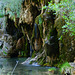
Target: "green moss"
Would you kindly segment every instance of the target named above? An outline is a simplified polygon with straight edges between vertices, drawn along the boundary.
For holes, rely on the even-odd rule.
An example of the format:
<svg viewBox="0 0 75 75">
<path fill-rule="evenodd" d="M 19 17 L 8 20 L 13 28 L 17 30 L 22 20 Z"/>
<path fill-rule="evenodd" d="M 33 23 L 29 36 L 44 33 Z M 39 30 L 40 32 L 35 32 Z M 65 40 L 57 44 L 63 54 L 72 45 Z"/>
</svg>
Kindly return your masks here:
<svg viewBox="0 0 75 75">
<path fill-rule="evenodd" d="M 47 70 L 49 71 L 55 71 L 57 69 L 53 67 L 49 69 Z"/>
<path fill-rule="evenodd" d="M 42 24 L 43 20 L 43 14 L 40 14 L 40 15 L 36 17 L 35 22 L 37 24 Z"/>
<path fill-rule="evenodd" d="M 40 33 L 41 38 L 43 38 L 43 20 L 44 22 L 43 18 L 43 14 L 40 14 L 40 15 L 36 17 L 35 22 L 38 26 Z"/>
<path fill-rule="evenodd" d="M 45 61 L 44 63 L 44 57 L 41 57 L 41 58 L 37 60 L 38 64 L 40 65 L 44 65 Z"/>
<path fill-rule="evenodd" d="M 0 18 L 3 18 L 4 17 L 3 13 L 2 16 L 0 13 Z"/>
<path fill-rule="evenodd" d="M 50 66 L 50 64 L 49 63 L 45 63 L 44 66 Z"/>
<path fill-rule="evenodd" d="M 36 53 L 35 50 L 32 54 L 32 58 L 34 58 Z"/>
</svg>

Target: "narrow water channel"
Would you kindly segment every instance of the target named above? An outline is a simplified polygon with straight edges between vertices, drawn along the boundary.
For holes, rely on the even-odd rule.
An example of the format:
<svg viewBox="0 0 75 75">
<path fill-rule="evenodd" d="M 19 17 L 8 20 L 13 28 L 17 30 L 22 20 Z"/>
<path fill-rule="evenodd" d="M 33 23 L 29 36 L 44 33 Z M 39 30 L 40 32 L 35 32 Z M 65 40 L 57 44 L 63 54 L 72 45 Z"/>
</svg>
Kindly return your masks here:
<svg viewBox="0 0 75 75">
<path fill-rule="evenodd" d="M 12 75 L 53 75 L 48 73 L 47 73 L 49 68 L 51 67 L 43 67 L 39 66 L 25 65 L 20 64 L 24 61 L 25 61 L 25 58 L 0 58 L 0 75 L 11 75 L 12 72 L 16 64 L 16 61 L 20 61 L 19 62 Z M 59 74 L 52 74 L 55 75 L 61 75 Z"/>
</svg>

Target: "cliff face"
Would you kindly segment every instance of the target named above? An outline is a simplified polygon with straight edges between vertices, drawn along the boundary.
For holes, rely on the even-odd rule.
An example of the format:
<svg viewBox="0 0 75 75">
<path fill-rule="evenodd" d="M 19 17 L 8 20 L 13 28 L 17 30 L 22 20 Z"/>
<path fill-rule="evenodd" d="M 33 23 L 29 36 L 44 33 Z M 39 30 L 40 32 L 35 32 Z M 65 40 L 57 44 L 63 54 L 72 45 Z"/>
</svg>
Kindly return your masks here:
<svg viewBox="0 0 75 75">
<path fill-rule="evenodd" d="M 24 34 L 26 34 L 26 35 L 28 39 L 30 44 L 35 52 L 35 54 L 33 51 L 33 56 L 37 55 L 37 53 L 38 53 L 42 54 L 40 53 L 45 50 L 46 55 L 44 56 L 46 57 L 43 56 L 37 60 L 39 64 L 40 62 L 39 60 L 43 58 L 46 58 L 42 60 L 46 63 L 48 63 L 45 65 L 51 65 L 56 63 L 57 62 L 59 61 L 57 60 L 61 60 L 61 62 L 66 60 L 69 61 L 73 61 L 75 50 L 74 52 L 75 48 L 74 37 L 69 37 L 69 35 L 67 34 L 63 34 L 62 31 L 62 27 L 65 23 L 64 18 L 63 20 L 62 16 L 59 15 L 57 18 L 55 14 L 54 16 L 55 11 L 50 10 L 46 10 L 41 14 L 42 13 L 38 14 L 39 10 L 40 9 L 36 8 L 40 6 L 36 6 L 36 3 L 33 4 L 33 2 L 30 4 L 25 5 L 25 3 L 22 4 L 24 4 L 21 11 L 21 16 L 19 21 L 19 25 L 23 27 L 22 29 Z M 61 34 L 62 36 L 62 41 L 60 38 Z M 42 64 L 44 64 L 43 62 Z"/>
</svg>

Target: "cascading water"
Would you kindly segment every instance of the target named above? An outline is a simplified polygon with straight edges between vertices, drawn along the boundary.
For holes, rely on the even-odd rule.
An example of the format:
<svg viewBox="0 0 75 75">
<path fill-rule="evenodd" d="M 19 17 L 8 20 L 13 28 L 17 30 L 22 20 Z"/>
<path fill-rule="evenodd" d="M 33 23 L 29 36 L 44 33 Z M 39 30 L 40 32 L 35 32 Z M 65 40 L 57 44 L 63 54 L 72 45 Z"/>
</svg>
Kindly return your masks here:
<svg viewBox="0 0 75 75">
<path fill-rule="evenodd" d="M 33 50 L 31 44 L 30 47 L 30 58 L 32 56 Z"/>
<path fill-rule="evenodd" d="M 35 36 L 35 42 L 34 47 L 35 45 L 35 51 L 37 47 L 37 45 L 38 41 L 37 43 L 38 34 L 37 36 L 38 33 L 37 30 L 38 32 L 37 28 L 37 24 L 35 22 L 34 27 L 35 32 L 34 30 Z"/>
<path fill-rule="evenodd" d="M 37 40 L 37 24 L 36 23 L 34 24 L 35 30 L 35 37 Z"/>
<path fill-rule="evenodd" d="M 41 41 L 39 29 L 37 24 L 35 22 L 34 27 L 35 28 L 34 31 L 35 35 L 34 33 L 35 37 L 33 38 L 35 38 L 34 45 L 36 51 L 40 50 L 42 41 Z"/>
</svg>

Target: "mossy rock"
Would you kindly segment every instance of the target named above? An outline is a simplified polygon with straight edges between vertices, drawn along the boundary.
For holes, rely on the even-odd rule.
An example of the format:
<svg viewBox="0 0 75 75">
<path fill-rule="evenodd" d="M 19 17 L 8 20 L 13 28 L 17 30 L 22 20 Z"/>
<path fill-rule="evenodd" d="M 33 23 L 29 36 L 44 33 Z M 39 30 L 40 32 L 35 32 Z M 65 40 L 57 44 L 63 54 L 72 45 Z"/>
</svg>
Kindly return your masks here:
<svg viewBox="0 0 75 75">
<path fill-rule="evenodd" d="M 65 21 L 62 16 L 59 16 L 55 21 L 54 27 L 56 28 L 58 32 L 58 36 L 60 36 L 62 32 L 62 27 L 65 23 Z"/>
<path fill-rule="evenodd" d="M 44 66 L 50 66 L 50 64 L 49 63 L 45 63 Z"/>
<path fill-rule="evenodd" d="M 39 20 L 43 21 L 43 14 L 40 14 L 40 15 L 36 17 L 35 22 L 37 24 L 41 23 L 39 21 Z"/>
<path fill-rule="evenodd" d="M 43 14 L 40 14 L 40 15 L 36 17 L 35 22 L 38 26 L 40 33 L 41 39 L 43 36 L 43 20 L 44 22 L 43 18 Z"/>
<path fill-rule="evenodd" d="M 36 54 L 35 50 L 32 54 L 32 58 L 33 58 L 37 55 Z"/>
</svg>

